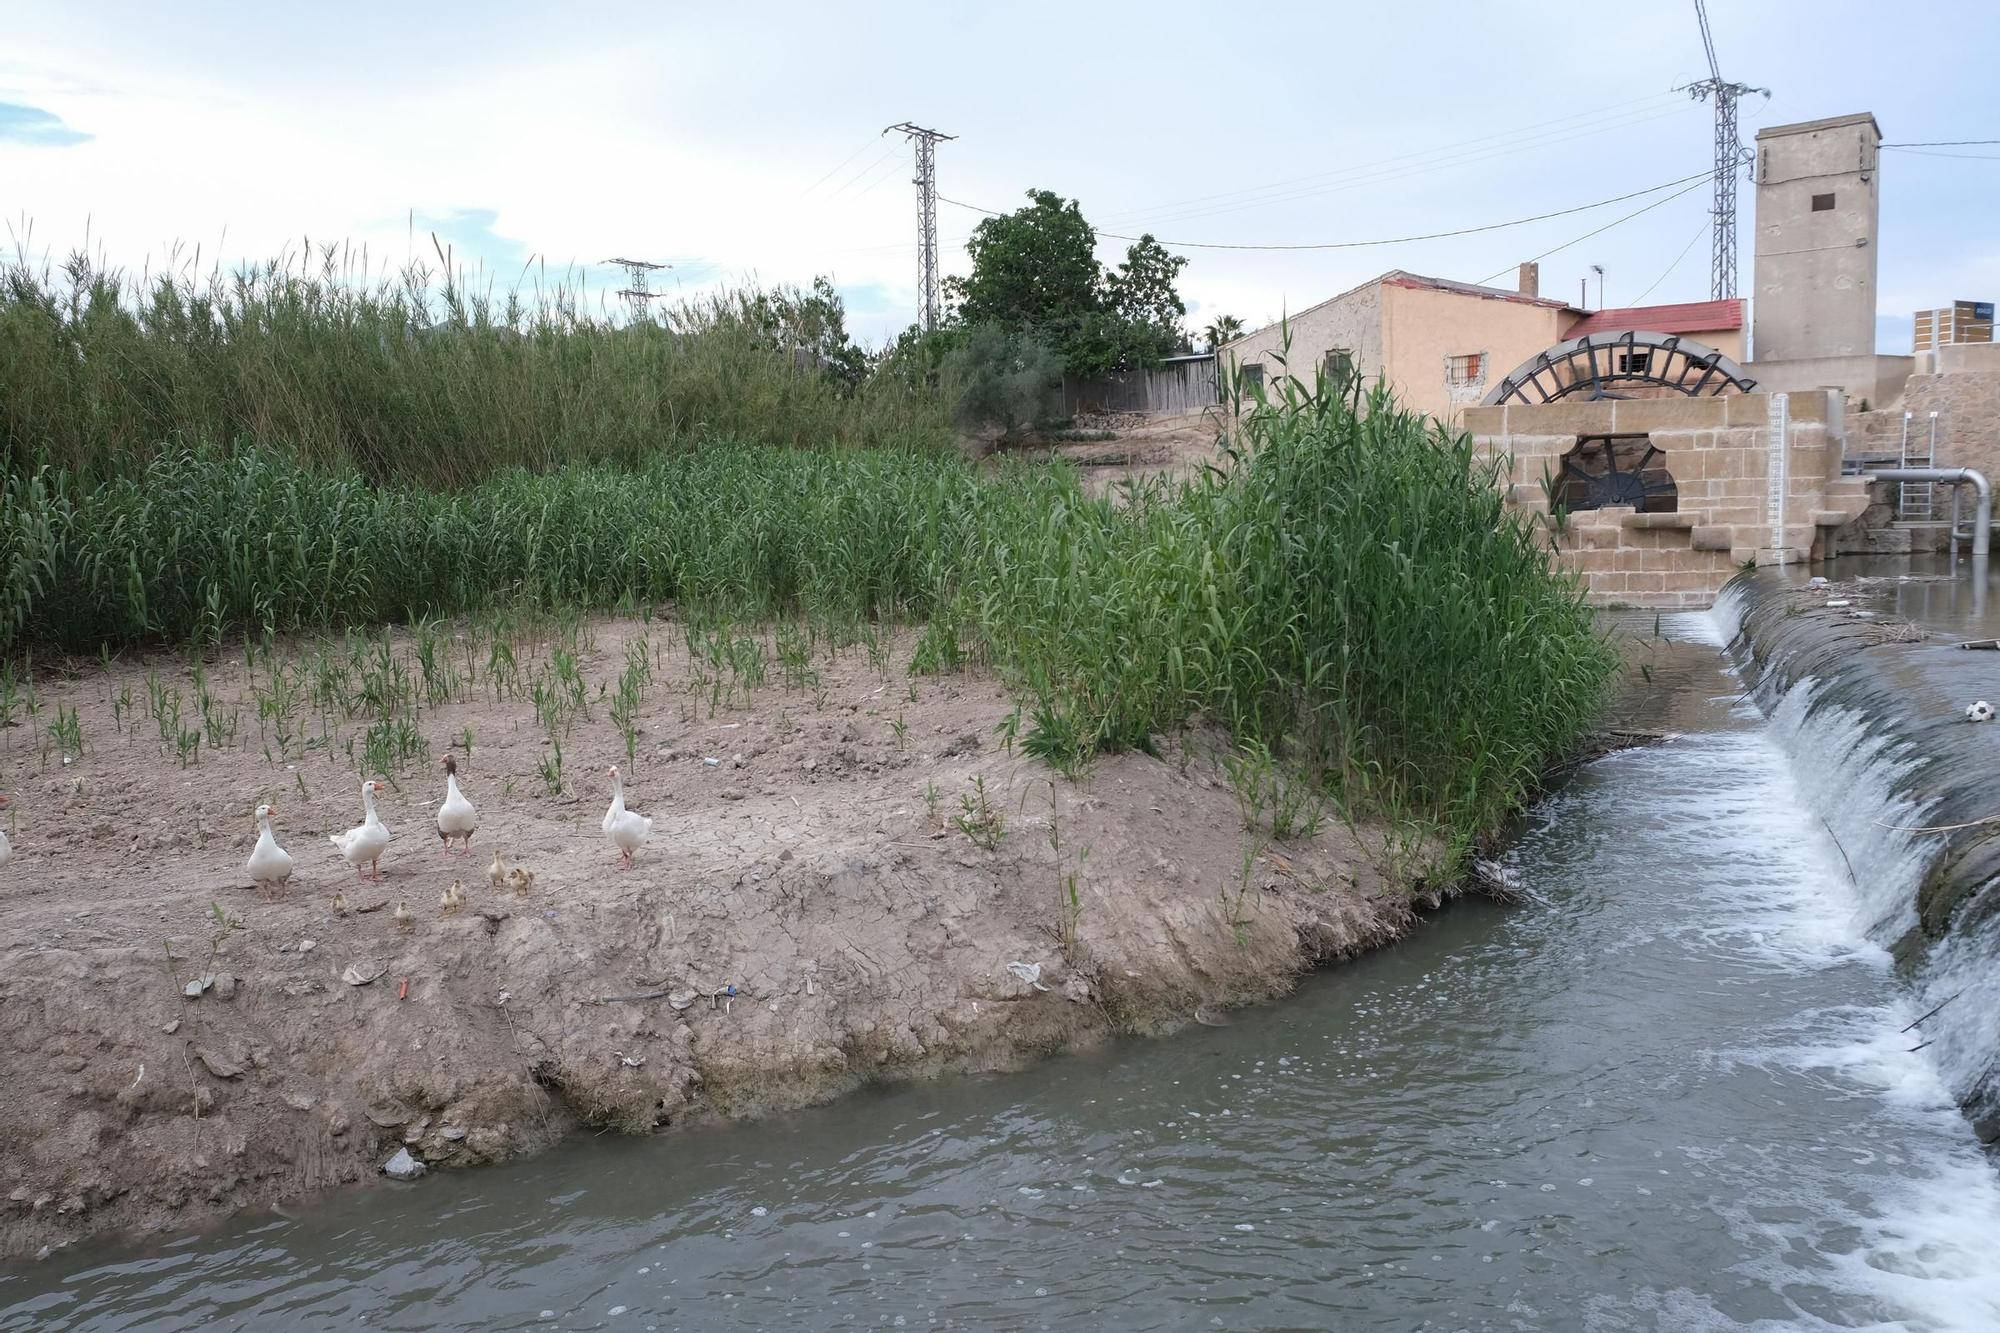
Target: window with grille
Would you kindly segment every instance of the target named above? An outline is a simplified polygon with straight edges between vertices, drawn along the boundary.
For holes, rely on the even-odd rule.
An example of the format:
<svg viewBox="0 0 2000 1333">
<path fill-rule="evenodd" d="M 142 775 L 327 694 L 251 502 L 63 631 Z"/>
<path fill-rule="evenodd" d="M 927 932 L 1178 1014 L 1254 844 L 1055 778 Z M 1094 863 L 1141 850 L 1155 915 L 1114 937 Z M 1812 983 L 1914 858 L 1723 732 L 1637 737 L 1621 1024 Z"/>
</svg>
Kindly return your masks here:
<svg viewBox="0 0 2000 1333">
<path fill-rule="evenodd" d="M 1483 353 L 1452 355 L 1447 360 L 1447 383 L 1456 386 L 1471 385 L 1483 382 L 1485 366 Z"/>
<path fill-rule="evenodd" d="M 1265 369 L 1261 362 L 1245 363 L 1241 368 L 1241 373 L 1246 388 L 1255 387 L 1262 387 L 1265 381 Z"/>
</svg>

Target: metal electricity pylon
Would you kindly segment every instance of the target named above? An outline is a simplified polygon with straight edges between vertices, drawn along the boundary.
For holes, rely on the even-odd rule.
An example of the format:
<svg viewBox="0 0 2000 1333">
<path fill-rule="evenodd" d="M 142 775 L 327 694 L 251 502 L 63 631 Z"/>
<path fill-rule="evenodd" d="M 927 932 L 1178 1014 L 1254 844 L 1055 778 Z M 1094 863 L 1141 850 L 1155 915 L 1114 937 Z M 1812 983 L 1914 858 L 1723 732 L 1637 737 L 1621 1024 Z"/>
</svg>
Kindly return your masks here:
<svg viewBox="0 0 2000 1333">
<path fill-rule="evenodd" d="M 935 331 L 940 313 L 940 299 L 937 246 L 935 168 L 935 144 L 957 137 L 907 122 L 902 122 L 885 128 L 882 133 L 901 132 L 915 144 L 915 171 L 919 216 L 919 277 L 922 326 L 926 332 Z"/>
<path fill-rule="evenodd" d="M 1738 131 L 1737 101 L 1743 95 L 1757 91 L 1769 97 L 1769 90 L 1722 79 L 1703 0 L 1693 0 L 1711 77 L 1687 85 L 1692 98 L 1714 101 L 1714 209 L 1712 243 L 1711 299 L 1723 299 L 1737 296 L 1736 189 L 1738 169 L 1754 160 L 1754 155 L 1742 145 Z"/>
<path fill-rule="evenodd" d="M 632 319 L 637 322 L 646 318 L 649 302 L 662 294 L 649 290 L 648 276 L 651 272 L 668 269 L 671 265 L 626 258 L 613 258 L 603 262 L 624 268 L 628 275 L 628 287 L 616 293 L 627 300 L 630 306 Z"/>
</svg>

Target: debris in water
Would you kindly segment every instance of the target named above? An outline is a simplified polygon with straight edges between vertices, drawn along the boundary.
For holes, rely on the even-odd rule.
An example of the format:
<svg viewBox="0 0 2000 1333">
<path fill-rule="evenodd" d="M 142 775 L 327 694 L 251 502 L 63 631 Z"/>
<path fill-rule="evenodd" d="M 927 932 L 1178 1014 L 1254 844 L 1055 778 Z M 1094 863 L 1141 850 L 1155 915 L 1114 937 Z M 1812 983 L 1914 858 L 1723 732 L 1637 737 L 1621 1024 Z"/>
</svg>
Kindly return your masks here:
<svg viewBox="0 0 2000 1333">
<path fill-rule="evenodd" d="M 1977 700 L 1966 708 L 1965 715 L 1967 722 L 1982 723 L 1993 721 L 1994 716 L 1994 708 L 1987 700 Z"/>
<path fill-rule="evenodd" d="M 1845 608 L 1851 605 L 1851 599 L 1828 599 L 1824 605 L 1828 608 L 1832 609 Z"/>
<path fill-rule="evenodd" d="M 768 1215 L 768 1209 L 762 1205 L 753 1207 L 750 1211 L 752 1216 L 761 1217 Z"/>
<path fill-rule="evenodd" d="M 1198 1024 L 1213 1027 L 1222 1027 L 1230 1025 L 1230 1020 L 1207 1005 L 1197 1005 L 1193 1013 L 1193 1017 Z"/>
</svg>

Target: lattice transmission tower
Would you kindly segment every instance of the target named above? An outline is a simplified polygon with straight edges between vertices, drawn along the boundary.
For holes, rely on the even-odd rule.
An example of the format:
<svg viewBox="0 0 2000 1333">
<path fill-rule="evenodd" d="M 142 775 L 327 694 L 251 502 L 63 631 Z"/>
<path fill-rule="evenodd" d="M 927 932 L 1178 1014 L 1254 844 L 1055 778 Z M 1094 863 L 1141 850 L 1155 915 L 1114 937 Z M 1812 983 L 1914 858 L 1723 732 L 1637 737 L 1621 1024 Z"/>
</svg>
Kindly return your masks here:
<svg viewBox="0 0 2000 1333">
<path fill-rule="evenodd" d="M 1737 296 L 1737 179 L 1739 170 L 1754 161 L 1754 154 L 1741 143 L 1738 131 L 1737 99 L 1753 92 L 1769 97 L 1769 90 L 1722 79 L 1703 0 L 1693 0 L 1711 76 L 1686 86 L 1696 100 L 1714 100 L 1714 196 L 1712 242 L 1711 299 L 1723 299 Z"/>
<path fill-rule="evenodd" d="M 649 290 L 649 273 L 671 268 L 671 265 L 627 258 L 613 258 L 602 262 L 623 268 L 628 273 L 628 286 L 615 294 L 628 301 L 632 318 L 635 323 L 647 318 L 650 302 L 663 294 Z"/>
<path fill-rule="evenodd" d="M 934 331 L 939 320 L 940 300 L 937 247 L 935 170 L 935 144 L 957 137 L 907 122 L 902 122 L 885 128 L 882 133 L 901 132 L 915 145 L 915 173 L 919 218 L 919 276 L 922 326 L 926 332 Z"/>
</svg>

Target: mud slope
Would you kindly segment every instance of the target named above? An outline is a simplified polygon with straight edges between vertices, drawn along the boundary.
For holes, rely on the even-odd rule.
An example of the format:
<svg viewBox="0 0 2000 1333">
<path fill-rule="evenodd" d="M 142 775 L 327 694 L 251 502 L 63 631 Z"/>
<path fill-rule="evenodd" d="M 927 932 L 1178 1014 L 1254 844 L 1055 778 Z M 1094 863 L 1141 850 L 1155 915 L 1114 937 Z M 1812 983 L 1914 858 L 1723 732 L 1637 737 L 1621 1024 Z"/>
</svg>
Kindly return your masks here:
<svg viewBox="0 0 2000 1333">
<path fill-rule="evenodd" d="M 1012 707 L 991 679 L 907 677 L 905 646 L 824 660 L 810 673 L 722 694 L 663 625 L 606 621 L 587 628 L 579 660 L 593 703 L 562 740 L 562 792 L 548 793 L 551 746 L 529 700 L 470 674 L 453 699 L 408 717 L 429 748 L 397 767 L 381 813 L 396 832 L 378 884 L 357 881 L 325 838 L 355 822 L 367 721 L 303 721 L 315 748 L 269 759 L 242 661 L 205 665 L 216 707 L 240 706 L 239 738 L 182 767 L 145 713 L 148 692 L 194 687 L 181 657 L 39 680 L 38 714 L 4 733 L 16 855 L 0 872 L 1 1253 L 14 1257 L 101 1230 L 174 1227 L 344 1183 L 372 1180 L 399 1146 L 436 1168 L 529 1152 L 584 1124 L 634 1132 L 820 1100 L 870 1079 L 1003 1066 L 1120 1031 L 1159 1031 L 1191 1020 L 1198 1006 L 1272 996 L 1310 965 L 1389 941 L 1409 923 L 1406 895 L 1374 870 L 1375 854 L 1339 827 L 1279 848 L 1245 833 L 1234 791 L 1196 747 L 1109 758 L 1074 785 L 1002 746 L 996 729 Z M 630 641 L 648 635 L 656 682 L 640 707 L 628 799 L 657 822 L 635 870 L 623 871 L 600 831 L 608 765 L 626 751 L 598 689 L 617 678 Z M 300 866 L 286 894 L 267 903 L 242 872 L 260 799 L 279 804 L 278 832 Z M 431 824 L 448 747 L 482 816 L 470 859 L 444 854 Z M 59 708 L 75 708 L 85 748 L 70 764 L 45 739 Z M 494 850 L 537 875 L 526 896 L 487 884 Z M 1063 876 L 1075 875 L 1079 905 L 1071 962 L 1059 942 Z M 457 878 L 470 902 L 445 916 L 438 895 Z M 1013 962 L 1040 966 L 1039 986 L 1009 972 Z M 514 645 L 526 670 L 538 649 Z"/>
</svg>

